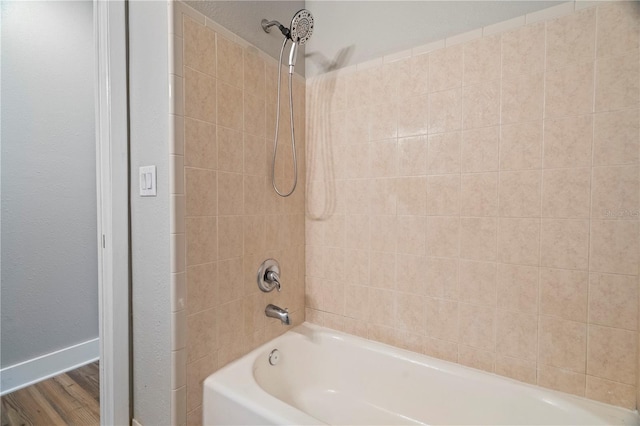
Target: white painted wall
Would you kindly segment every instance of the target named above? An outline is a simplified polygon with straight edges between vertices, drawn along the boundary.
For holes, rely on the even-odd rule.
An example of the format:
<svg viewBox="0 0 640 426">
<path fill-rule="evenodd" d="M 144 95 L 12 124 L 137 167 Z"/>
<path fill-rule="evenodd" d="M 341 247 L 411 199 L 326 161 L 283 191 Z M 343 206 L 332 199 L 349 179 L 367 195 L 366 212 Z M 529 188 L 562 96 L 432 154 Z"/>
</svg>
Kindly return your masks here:
<svg viewBox="0 0 640 426">
<path fill-rule="evenodd" d="M 306 77 L 324 73 L 322 62 L 331 62 L 337 58 L 340 51 L 345 48 L 349 53 L 340 67 L 351 65 L 439 40 L 556 5 L 565 1 L 517 1 L 511 0 L 489 1 L 342 1 L 306 0 L 306 7 L 315 17 L 314 34 L 307 44 Z"/>
<path fill-rule="evenodd" d="M 169 100 L 168 42 L 169 38 L 168 6 L 166 1 L 131 1 L 129 5 L 129 55 L 130 119 L 131 203 L 131 229 L 133 333 L 133 417 L 143 425 L 165 425 L 170 423 L 171 373 L 170 241 L 169 156 L 168 128 Z M 138 187 L 138 168 L 145 165 L 157 165 L 157 197 L 140 197 Z"/>
<path fill-rule="evenodd" d="M 2 131 L 1 152 L 1 342 L 0 363 L 3 368 L 98 337 L 98 285 L 96 229 L 96 189 L 95 170 L 93 18 L 91 2 L 3 2 L 1 6 L 2 17 L 1 44 L 1 127 Z"/>
</svg>

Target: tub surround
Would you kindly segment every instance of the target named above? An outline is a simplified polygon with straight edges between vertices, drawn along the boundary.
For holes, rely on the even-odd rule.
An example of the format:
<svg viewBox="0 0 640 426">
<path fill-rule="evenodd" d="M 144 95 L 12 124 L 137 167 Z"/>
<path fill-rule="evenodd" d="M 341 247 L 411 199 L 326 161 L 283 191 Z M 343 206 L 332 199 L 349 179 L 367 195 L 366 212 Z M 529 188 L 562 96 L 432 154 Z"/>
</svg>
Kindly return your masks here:
<svg viewBox="0 0 640 426">
<path fill-rule="evenodd" d="M 638 357 L 638 245 L 639 71 L 638 50 L 640 11 L 634 2 L 586 4 L 580 2 L 554 9 L 557 14 L 540 12 L 307 80 L 307 118 L 306 320 L 339 330 L 538 385 L 629 408 L 636 408 Z"/>
<path fill-rule="evenodd" d="M 197 424 L 201 422 L 202 382 L 209 374 L 287 330 L 280 321 L 266 317 L 265 308 L 269 303 L 289 309 L 292 324 L 300 324 L 304 319 L 304 161 L 299 161 L 299 186 L 295 193 L 287 199 L 278 197 L 271 188 L 270 166 L 275 120 L 277 69 L 275 60 L 225 29 L 182 3 L 174 3 L 172 36 L 175 55 L 172 78 L 176 83 L 176 107 L 173 117 L 175 135 L 174 158 L 175 185 L 173 190 L 174 222 L 177 263 L 174 273 L 176 294 L 174 308 L 181 318 L 174 326 L 180 343 L 173 348 L 173 362 L 177 373 L 174 388 L 185 395 L 176 398 L 174 423 Z M 285 89 L 282 99 L 283 108 L 276 176 L 279 186 L 288 188 L 293 180 L 289 146 L 288 95 Z M 299 159 L 304 159 L 305 121 L 305 87 L 303 78 L 296 75 L 294 89 L 296 137 Z M 260 264 L 270 257 L 280 262 L 281 291 L 265 294 L 259 290 L 256 279 Z"/>
<path fill-rule="evenodd" d="M 292 199 L 276 198 L 268 175 L 275 119 L 276 61 L 204 15 L 179 2 L 169 2 L 171 249 L 171 324 L 172 330 L 171 423 L 201 424 L 202 381 L 213 372 L 289 329 L 263 313 L 268 303 L 289 308 L 294 325 L 307 321 L 523 381 L 626 407 L 635 407 L 638 339 L 638 151 L 638 19 L 628 4 L 578 2 L 542 11 L 307 80 L 295 77 L 296 129 L 301 182 Z M 282 265 L 283 293 L 261 294 L 255 282 L 258 265 L 271 256 Z M 277 162 L 278 184 L 287 188 L 293 175 L 287 161 Z M 287 114 L 282 114 L 282 159 L 289 159 Z"/>
</svg>

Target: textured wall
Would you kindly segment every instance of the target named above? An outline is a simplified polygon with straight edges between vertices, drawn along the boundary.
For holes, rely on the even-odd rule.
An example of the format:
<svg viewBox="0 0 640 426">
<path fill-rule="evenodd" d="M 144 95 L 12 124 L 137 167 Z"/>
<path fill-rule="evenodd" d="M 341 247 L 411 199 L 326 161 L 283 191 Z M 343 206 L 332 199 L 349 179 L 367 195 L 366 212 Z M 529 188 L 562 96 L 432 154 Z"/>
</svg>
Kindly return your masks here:
<svg viewBox="0 0 640 426">
<path fill-rule="evenodd" d="M 275 61 L 243 40 L 193 10 L 184 7 L 173 17 L 182 28 L 176 30 L 174 45 L 182 62 L 176 63 L 175 72 L 184 83 L 184 104 L 177 109 L 181 116 L 176 125 L 177 138 L 184 141 L 176 154 L 182 154 L 184 187 L 175 187 L 175 229 L 182 229 L 186 237 L 186 250 L 178 256 L 185 258 L 186 286 L 186 326 L 175 331 L 186 335 L 185 349 L 175 348 L 175 368 L 179 371 L 186 365 L 186 407 L 188 424 L 201 422 L 202 382 L 211 373 L 288 329 L 278 321 L 266 318 L 264 310 L 268 303 L 289 308 L 294 324 L 304 320 L 304 196 L 305 86 L 303 80 L 296 76 L 294 87 L 297 136 L 296 140 L 300 166 L 298 187 L 291 198 L 279 198 L 271 187 L 270 169 L 275 123 L 277 69 Z M 290 160 L 288 105 L 284 102 L 276 175 L 280 188 L 288 188 L 292 182 L 292 164 Z M 266 294 L 259 291 L 256 281 L 258 266 L 269 257 L 277 259 L 281 266 L 282 291 Z"/>
<path fill-rule="evenodd" d="M 94 85 L 92 2 L 2 2 L 2 9 L 2 178 L 2 281 L 1 330 L 2 340 L 1 367 L 5 367 L 78 344 L 98 337 L 97 215 L 96 210 Z"/>
<path fill-rule="evenodd" d="M 497 33 L 498 25 L 478 32 L 484 36 L 471 40 L 451 39 L 433 51 L 433 45 L 412 50 L 413 54 L 370 62 L 353 71 L 317 77 L 307 82 L 308 108 L 306 256 L 306 320 L 523 381 L 631 408 L 636 406 L 638 327 L 638 232 L 639 82 L 638 39 L 640 19 L 637 2 L 605 4 Z"/>
<path fill-rule="evenodd" d="M 133 417 L 144 425 L 170 424 L 171 343 L 170 286 L 170 240 L 168 232 L 170 225 L 170 179 L 168 114 L 170 105 L 168 58 L 169 46 L 168 27 L 169 17 L 166 2 L 129 2 L 129 51 L 131 199 L 131 259 L 132 267 L 133 399 Z M 148 165 L 157 165 L 157 197 L 139 197 L 138 167 Z"/>
</svg>

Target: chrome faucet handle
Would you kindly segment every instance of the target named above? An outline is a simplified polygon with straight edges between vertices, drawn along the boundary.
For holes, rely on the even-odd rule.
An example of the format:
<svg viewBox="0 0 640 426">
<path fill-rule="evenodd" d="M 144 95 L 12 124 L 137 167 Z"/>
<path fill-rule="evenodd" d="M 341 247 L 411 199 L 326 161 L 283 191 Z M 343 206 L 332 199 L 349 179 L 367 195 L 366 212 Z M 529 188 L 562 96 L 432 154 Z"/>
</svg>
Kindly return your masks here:
<svg viewBox="0 0 640 426">
<path fill-rule="evenodd" d="M 277 261 L 273 259 L 266 259 L 261 265 L 258 271 L 257 280 L 258 286 L 261 291 L 266 292 L 271 292 L 274 288 L 281 292 L 281 286 L 279 274 L 280 274 L 280 270 L 279 265 Z"/>
<path fill-rule="evenodd" d="M 282 291 L 281 290 L 281 285 L 278 274 L 277 272 L 272 270 L 268 270 L 265 275 L 265 281 L 266 281 L 275 285 L 278 292 Z"/>
</svg>

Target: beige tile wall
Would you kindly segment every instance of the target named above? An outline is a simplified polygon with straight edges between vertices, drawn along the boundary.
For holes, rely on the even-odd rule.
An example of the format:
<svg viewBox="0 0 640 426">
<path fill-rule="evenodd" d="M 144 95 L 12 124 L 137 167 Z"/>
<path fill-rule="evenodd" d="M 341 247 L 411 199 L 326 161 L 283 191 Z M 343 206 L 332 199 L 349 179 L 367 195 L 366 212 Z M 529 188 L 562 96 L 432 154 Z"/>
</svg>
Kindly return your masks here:
<svg viewBox="0 0 640 426">
<path fill-rule="evenodd" d="M 307 123 L 306 320 L 369 338 L 524 381 L 629 408 L 636 408 L 638 336 L 639 186 L 639 39 L 640 11 L 635 3 L 605 3 L 539 22 L 492 34 L 422 54 L 426 47 L 395 61 L 381 60 L 307 81 Z"/>
<path fill-rule="evenodd" d="M 176 76 L 183 82 L 184 98 L 176 101 L 184 112 L 175 122 L 176 139 L 182 141 L 180 154 L 185 166 L 176 168 L 176 181 L 183 182 L 175 199 L 174 219 L 186 237 L 184 252 L 184 324 L 174 324 L 175 333 L 186 337 L 183 349 L 173 353 L 176 376 L 186 369 L 186 401 L 176 403 L 174 423 L 201 424 L 202 382 L 207 376 L 228 363 L 287 330 L 278 320 L 265 318 L 264 309 L 269 302 L 289 309 L 293 324 L 304 321 L 304 202 L 305 174 L 304 161 L 300 161 L 299 187 L 291 197 L 284 199 L 277 196 L 271 186 L 271 159 L 275 121 L 277 71 L 276 61 L 197 12 L 180 3 L 175 3 L 174 54 Z M 276 165 L 276 177 L 280 188 L 288 188 L 293 181 L 287 101 L 283 106 L 284 118 L 281 125 L 281 142 Z M 262 261 L 270 257 L 278 260 L 281 267 L 282 291 L 265 294 L 258 289 L 256 281 L 257 271 Z M 305 87 L 303 79 L 296 75 L 294 89 L 297 154 L 303 159 L 305 154 Z"/>
</svg>

